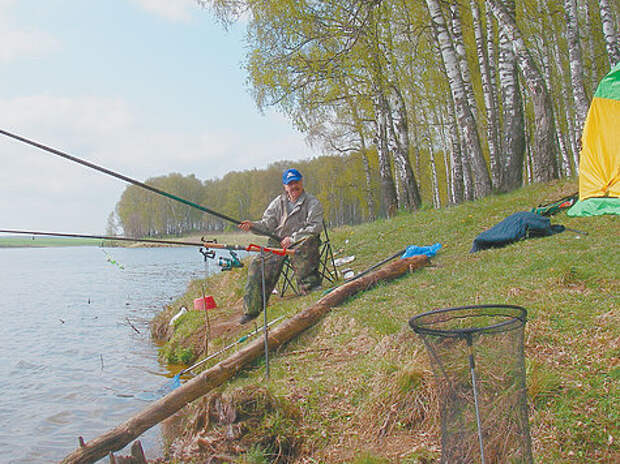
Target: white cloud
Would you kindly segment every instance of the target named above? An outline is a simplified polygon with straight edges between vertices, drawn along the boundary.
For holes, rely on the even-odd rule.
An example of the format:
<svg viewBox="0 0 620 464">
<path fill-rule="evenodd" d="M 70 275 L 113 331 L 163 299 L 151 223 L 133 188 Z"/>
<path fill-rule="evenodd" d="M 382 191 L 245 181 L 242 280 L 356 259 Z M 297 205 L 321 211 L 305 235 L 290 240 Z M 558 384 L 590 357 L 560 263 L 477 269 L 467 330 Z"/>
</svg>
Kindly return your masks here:
<svg viewBox="0 0 620 464">
<path fill-rule="evenodd" d="M 299 137 L 285 127 L 288 123 L 275 113 L 258 119 L 252 129 L 192 132 L 181 130 L 162 130 L 146 125 L 144 116 L 125 101 L 117 98 L 32 96 L 0 100 L 0 128 L 25 137 L 132 178 L 143 181 L 147 178 L 175 172 L 194 174 L 201 180 L 222 176 L 230 171 L 264 167 L 277 160 L 306 158 L 310 152 Z M 119 180 L 0 135 L 0 208 L 1 227 L 46 229 L 60 231 L 104 232 L 106 220 L 127 184 Z"/>
<path fill-rule="evenodd" d="M 60 48 L 60 42 L 54 37 L 45 32 L 28 27 L 15 25 L 9 16 L 10 10 L 15 1 L 13 0 L 0 0 L 0 45 L 0 63 L 7 63 L 22 57 L 39 57 L 55 51 Z"/>
<path fill-rule="evenodd" d="M 191 10 L 196 8 L 198 4 L 193 0 L 131 0 L 146 10 L 157 15 L 172 21 L 186 22 L 190 20 L 191 16 Z"/>
</svg>

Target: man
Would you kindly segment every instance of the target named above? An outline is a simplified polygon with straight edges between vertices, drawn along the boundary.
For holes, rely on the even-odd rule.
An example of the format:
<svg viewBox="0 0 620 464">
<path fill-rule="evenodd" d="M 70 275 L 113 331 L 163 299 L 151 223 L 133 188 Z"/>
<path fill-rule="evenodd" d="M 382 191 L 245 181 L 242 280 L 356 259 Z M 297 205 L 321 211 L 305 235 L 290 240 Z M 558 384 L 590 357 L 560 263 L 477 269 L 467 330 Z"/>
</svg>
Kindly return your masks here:
<svg viewBox="0 0 620 464">
<path fill-rule="evenodd" d="M 246 233 L 254 228 L 269 232 L 281 238 L 279 243 L 272 239 L 269 240 L 269 247 L 295 248 L 295 254 L 291 259 L 299 289 L 304 294 L 321 285 L 321 276 L 318 271 L 319 263 L 319 236 L 323 226 L 323 209 L 318 199 L 312 195 L 304 191 L 302 174 L 296 169 L 286 169 L 282 176 L 284 192 L 273 200 L 266 209 L 261 220 L 254 222 L 247 220 L 242 221 L 238 227 Z M 249 267 L 244 299 L 244 314 L 239 323 L 244 324 L 257 317 L 263 308 L 262 294 L 261 261 L 260 255 L 252 261 Z M 265 296 L 267 301 L 274 289 L 281 272 L 285 258 L 271 253 L 266 253 L 264 265 L 265 275 Z"/>
</svg>

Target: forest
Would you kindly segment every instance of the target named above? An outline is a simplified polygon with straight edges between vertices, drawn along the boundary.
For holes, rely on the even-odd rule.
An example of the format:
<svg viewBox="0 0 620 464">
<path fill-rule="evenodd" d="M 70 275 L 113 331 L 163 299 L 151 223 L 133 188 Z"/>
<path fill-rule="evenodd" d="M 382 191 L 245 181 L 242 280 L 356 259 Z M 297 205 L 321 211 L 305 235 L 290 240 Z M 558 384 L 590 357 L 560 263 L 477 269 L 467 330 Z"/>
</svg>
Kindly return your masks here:
<svg viewBox="0 0 620 464">
<path fill-rule="evenodd" d="M 423 208 L 439 208 L 479 199 L 496 192 L 508 192 L 527 184 L 578 175 L 581 130 L 598 81 L 620 60 L 619 0 L 271 0 L 196 0 L 206 9 L 205 14 L 215 14 L 224 28 L 238 20 L 247 24 L 245 67 L 250 91 L 259 109 L 273 107 L 284 113 L 323 155 L 309 160 L 293 162 L 278 160 L 263 169 L 232 172 L 219 179 L 200 180 L 193 175 L 167 174 L 145 181 L 151 185 L 237 219 L 258 219 L 271 199 L 281 191 L 281 171 L 294 166 L 304 174 L 305 187 L 322 201 L 328 226 L 359 223 Z M 108 233 L 138 236 L 164 236 L 223 230 L 231 224 L 129 185 L 108 218 Z"/>
</svg>

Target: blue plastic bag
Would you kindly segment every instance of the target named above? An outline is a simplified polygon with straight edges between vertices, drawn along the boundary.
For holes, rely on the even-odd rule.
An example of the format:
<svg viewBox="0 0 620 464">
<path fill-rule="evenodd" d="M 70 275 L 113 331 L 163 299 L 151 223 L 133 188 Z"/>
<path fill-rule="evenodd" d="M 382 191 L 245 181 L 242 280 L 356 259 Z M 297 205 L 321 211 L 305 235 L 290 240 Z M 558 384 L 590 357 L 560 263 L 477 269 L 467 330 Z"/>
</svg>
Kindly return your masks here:
<svg viewBox="0 0 620 464">
<path fill-rule="evenodd" d="M 439 242 L 431 246 L 421 246 L 411 245 L 407 247 L 405 253 L 401 257 L 401 259 L 408 258 L 417 255 L 425 255 L 430 258 L 433 257 L 442 246 Z"/>
</svg>

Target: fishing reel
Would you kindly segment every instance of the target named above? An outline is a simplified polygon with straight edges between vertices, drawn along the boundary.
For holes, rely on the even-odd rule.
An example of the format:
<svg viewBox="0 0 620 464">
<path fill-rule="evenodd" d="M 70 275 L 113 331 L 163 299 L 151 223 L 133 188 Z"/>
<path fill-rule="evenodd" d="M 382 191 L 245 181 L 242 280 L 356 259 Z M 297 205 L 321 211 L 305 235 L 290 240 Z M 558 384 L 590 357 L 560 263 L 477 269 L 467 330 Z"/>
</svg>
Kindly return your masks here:
<svg viewBox="0 0 620 464">
<path fill-rule="evenodd" d="M 213 250 L 202 248 L 201 249 L 200 247 L 199 252 L 203 255 L 205 263 L 207 259 L 214 259 L 215 257 L 215 251 Z"/>
<path fill-rule="evenodd" d="M 235 268 L 239 268 L 243 267 L 243 263 L 239 259 L 237 255 L 234 251 L 229 251 L 230 255 L 230 258 L 224 257 L 219 257 L 217 263 L 220 267 L 222 271 L 229 271 Z"/>
</svg>

